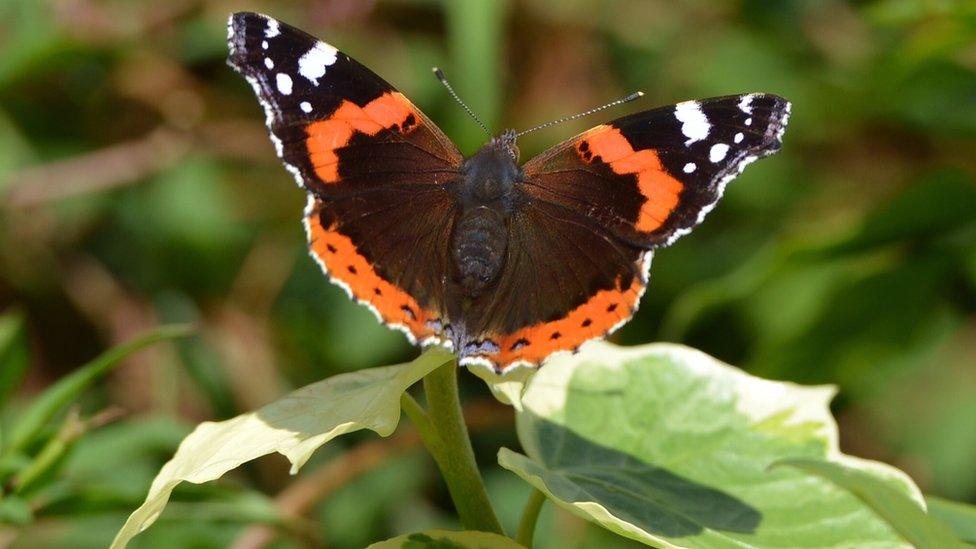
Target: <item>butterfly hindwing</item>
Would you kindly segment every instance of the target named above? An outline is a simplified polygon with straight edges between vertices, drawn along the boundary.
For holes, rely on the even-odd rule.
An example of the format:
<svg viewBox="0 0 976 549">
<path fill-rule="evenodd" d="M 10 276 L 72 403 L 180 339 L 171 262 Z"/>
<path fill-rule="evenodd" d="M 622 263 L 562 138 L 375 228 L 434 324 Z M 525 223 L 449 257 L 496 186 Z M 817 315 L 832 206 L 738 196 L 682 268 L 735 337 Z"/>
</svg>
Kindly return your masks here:
<svg viewBox="0 0 976 549">
<path fill-rule="evenodd" d="M 487 366 L 498 372 L 521 366 L 535 367 L 554 353 L 575 350 L 586 341 L 604 336 L 625 323 L 634 313 L 647 285 L 652 251 L 636 247 L 620 241 L 609 232 L 578 213 L 560 205 L 539 201 L 525 204 L 511 220 L 506 266 L 494 292 L 475 301 L 461 323 L 469 330 L 458 349 L 462 364 Z"/>
<path fill-rule="evenodd" d="M 305 224 L 310 253 L 333 283 L 343 288 L 353 300 L 368 307 L 383 323 L 406 334 L 411 343 L 430 344 L 447 344 L 451 340 L 444 338 L 445 320 L 443 314 L 443 278 L 439 273 L 447 267 L 435 258 L 447 256 L 450 212 L 445 210 L 443 218 L 425 217 L 423 222 L 414 222 L 407 211 L 400 207 L 399 196 L 390 195 L 371 200 L 370 204 L 379 204 L 350 219 L 349 210 L 363 207 L 366 202 L 354 203 L 347 201 L 323 201 L 310 196 L 305 215 Z M 443 201 L 419 203 L 431 212 L 451 206 Z"/>
<path fill-rule="evenodd" d="M 379 76 L 328 44 L 275 19 L 255 13 L 235 13 L 228 22 L 229 64 L 247 79 L 265 110 L 267 125 L 280 158 L 310 196 L 305 218 L 310 252 L 331 280 L 373 311 L 385 323 L 406 333 L 411 340 L 432 343 L 443 341 L 444 280 L 450 226 L 454 205 L 447 187 L 455 182 L 462 157 L 456 148 L 420 110 Z"/>
<path fill-rule="evenodd" d="M 594 128 L 547 151 L 526 164 L 526 192 L 535 198 L 560 204 L 597 220 L 621 239 L 643 246 L 668 245 L 697 225 L 719 200 L 727 183 L 753 161 L 778 151 L 788 119 L 790 104 L 778 96 L 767 94 L 745 94 L 682 103 L 634 114 Z"/>
</svg>

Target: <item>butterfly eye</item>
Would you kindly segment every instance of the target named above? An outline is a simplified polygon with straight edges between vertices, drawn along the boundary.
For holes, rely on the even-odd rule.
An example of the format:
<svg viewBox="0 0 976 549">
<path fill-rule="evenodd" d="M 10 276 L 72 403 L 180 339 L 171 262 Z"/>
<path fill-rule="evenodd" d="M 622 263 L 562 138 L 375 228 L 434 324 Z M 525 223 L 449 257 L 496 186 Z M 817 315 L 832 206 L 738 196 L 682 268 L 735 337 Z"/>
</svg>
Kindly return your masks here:
<svg viewBox="0 0 976 549">
<path fill-rule="evenodd" d="M 513 140 L 507 147 L 509 153 L 516 164 L 518 163 L 520 152 L 517 146 Z"/>
<path fill-rule="evenodd" d="M 496 140 L 502 145 L 511 157 L 517 164 L 520 154 L 520 152 L 516 143 L 518 135 L 513 129 L 506 129 Z"/>
</svg>

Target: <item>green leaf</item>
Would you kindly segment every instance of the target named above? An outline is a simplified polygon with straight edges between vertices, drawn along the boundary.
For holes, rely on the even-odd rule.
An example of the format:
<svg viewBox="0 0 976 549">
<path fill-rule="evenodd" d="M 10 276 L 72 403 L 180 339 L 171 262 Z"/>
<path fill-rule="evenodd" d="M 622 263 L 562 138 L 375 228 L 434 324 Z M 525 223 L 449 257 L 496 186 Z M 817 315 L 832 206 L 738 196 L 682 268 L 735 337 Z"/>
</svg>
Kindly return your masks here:
<svg viewBox="0 0 976 549">
<path fill-rule="evenodd" d="M 492 533 L 473 531 L 459 531 L 432 530 L 404 535 L 370 545 L 367 549 L 522 549 L 523 546 L 506 537 Z"/>
<path fill-rule="evenodd" d="M 30 524 L 33 520 L 33 515 L 29 504 L 21 498 L 14 496 L 7 496 L 0 500 L 0 525 L 5 524 L 3 523 L 19 526 Z"/>
<path fill-rule="evenodd" d="M 6 399 L 19 384 L 28 366 L 28 351 L 24 336 L 24 318 L 21 312 L 14 310 L 0 316 L 0 409 L 2 409 Z"/>
<path fill-rule="evenodd" d="M 15 480 L 15 493 L 22 497 L 29 498 L 37 488 L 45 485 L 57 475 L 75 443 L 90 427 L 86 422 L 80 419 L 77 411 L 71 411 L 63 420 L 61 425 L 55 434 L 49 438 L 30 463 L 17 473 Z"/>
<path fill-rule="evenodd" d="M 5 458 L 20 452 L 31 443 L 48 422 L 67 407 L 84 391 L 119 364 L 124 359 L 135 352 L 160 341 L 187 336 L 192 332 L 192 327 L 185 325 L 168 325 L 151 330 L 130 341 L 110 349 L 92 361 L 76 370 L 47 389 L 18 417 L 12 428 L 5 446 L 0 453 L 0 463 Z"/>
<path fill-rule="evenodd" d="M 521 410 L 521 396 L 528 381 L 536 370 L 532 368 L 518 368 L 502 375 L 495 373 L 491 368 L 477 365 L 469 366 L 469 371 L 484 380 L 495 398 L 504 404 L 513 406 L 516 410 Z"/>
<path fill-rule="evenodd" d="M 922 504 L 921 494 L 908 477 L 890 466 L 842 455 L 838 448 L 836 426 L 827 406 L 835 391 L 830 387 L 805 387 L 755 378 L 697 351 L 668 343 L 626 348 L 594 343 L 578 355 L 554 359 L 531 379 L 522 398 L 523 410 L 517 417 L 519 439 L 527 456 L 503 448 L 498 455 L 501 465 L 519 475 L 565 509 L 621 535 L 659 547 L 796 546 L 904 546 L 902 539 L 860 500 L 826 480 L 794 469 L 769 470 L 770 465 L 783 458 L 831 459 L 864 472 L 893 491 Z"/>
<path fill-rule="evenodd" d="M 292 473 L 296 474 L 316 449 L 339 435 L 362 429 L 370 429 L 382 436 L 388 436 L 395 430 L 401 414 L 400 397 L 406 389 L 435 369 L 454 359 L 452 354 L 438 348 L 432 348 L 411 363 L 363 370 L 340 375 L 306 386 L 254 412 L 241 415 L 226 421 L 202 423 L 181 443 L 174 456 L 160 471 L 154 480 L 144 503 L 132 513 L 114 540 L 112 547 L 123 547 L 137 534 L 154 523 L 165 507 L 174 488 L 182 482 L 202 483 L 214 480 L 244 463 L 274 452 L 284 455 L 292 464 Z"/>
<path fill-rule="evenodd" d="M 898 491 L 866 471 L 848 466 L 841 463 L 809 459 L 784 459 L 773 464 L 773 469 L 785 466 L 794 467 L 822 477 L 847 490 L 870 507 L 908 541 L 918 548 L 946 548 L 962 546 L 945 524 L 928 516 L 919 502 L 911 499 L 903 492 Z"/>
<path fill-rule="evenodd" d="M 976 506 L 966 504 L 926 495 L 926 500 L 929 515 L 937 518 L 947 524 L 953 531 L 958 538 L 971 544 L 976 544 Z"/>
</svg>

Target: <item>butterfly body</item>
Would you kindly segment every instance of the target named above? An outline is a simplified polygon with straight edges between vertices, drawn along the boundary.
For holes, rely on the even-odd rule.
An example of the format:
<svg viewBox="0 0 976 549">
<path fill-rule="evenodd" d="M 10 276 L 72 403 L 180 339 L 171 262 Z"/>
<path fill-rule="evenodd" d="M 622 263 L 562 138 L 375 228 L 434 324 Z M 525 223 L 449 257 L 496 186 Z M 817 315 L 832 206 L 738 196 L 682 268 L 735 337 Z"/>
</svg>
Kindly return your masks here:
<svg viewBox="0 0 976 549">
<path fill-rule="evenodd" d="M 518 187 L 524 182 L 524 173 L 517 163 L 517 153 L 514 147 L 514 139 L 510 132 L 491 140 L 476 153 L 464 161 L 460 170 L 460 179 L 454 193 L 460 211 L 452 237 L 452 248 L 456 280 L 460 285 L 465 298 L 476 298 L 491 287 L 502 269 L 507 248 L 509 219 L 520 203 L 525 199 Z"/>
<path fill-rule="evenodd" d="M 573 351 L 589 340 L 605 337 L 632 317 L 647 286 L 652 253 L 687 233 L 716 205 L 726 185 L 750 163 L 779 150 L 791 105 L 776 95 L 756 93 L 685 102 L 637 113 L 608 122 L 567 140 L 520 166 L 515 132 L 507 130 L 467 158 L 418 108 L 388 83 L 349 56 L 303 32 L 262 14 L 236 13 L 228 20 L 229 64 L 249 81 L 265 111 L 267 124 L 279 158 L 309 196 L 304 219 L 310 253 L 333 283 L 376 314 L 379 320 L 422 345 L 442 345 L 453 349 L 463 365 L 485 367 L 501 373 L 517 367 L 537 367 L 555 353 Z"/>
</svg>

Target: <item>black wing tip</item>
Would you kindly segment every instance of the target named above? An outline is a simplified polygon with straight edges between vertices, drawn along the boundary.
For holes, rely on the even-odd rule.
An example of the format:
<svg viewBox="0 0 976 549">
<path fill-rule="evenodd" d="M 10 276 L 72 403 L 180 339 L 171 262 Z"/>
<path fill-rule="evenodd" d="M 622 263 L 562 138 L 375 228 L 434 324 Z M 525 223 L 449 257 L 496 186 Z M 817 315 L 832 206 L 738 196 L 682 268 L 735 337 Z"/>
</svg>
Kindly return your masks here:
<svg viewBox="0 0 976 549">
<path fill-rule="evenodd" d="M 258 22 L 265 24 L 270 20 L 275 20 L 272 17 L 262 13 L 243 11 L 233 12 L 228 16 L 228 28 L 242 29 L 248 25 Z"/>
<path fill-rule="evenodd" d="M 769 155 L 778 152 L 782 146 L 782 141 L 790 118 L 792 107 L 792 103 L 782 97 L 770 94 L 766 94 L 768 98 L 772 99 L 774 103 L 771 109 L 767 127 L 765 133 L 765 140 L 768 144 L 764 155 Z"/>
<path fill-rule="evenodd" d="M 763 92 L 750 93 L 734 95 L 718 98 L 736 102 L 738 108 L 745 110 L 742 106 L 744 102 L 748 105 L 748 112 L 751 118 L 754 113 L 761 116 L 766 125 L 763 131 L 763 140 L 748 149 L 752 154 L 761 158 L 774 154 L 781 149 L 783 136 L 789 121 L 792 108 L 792 103 L 781 96 L 775 94 Z"/>
<path fill-rule="evenodd" d="M 228 17 L 227 25 L 229 41 L 233 39 L 244 35 L 248 27 L 252 27 L 259 23 L 263 26 L 266 26 L 268 21 L 274 20 L 271 17 L 261 13 L 241 11 L 243 12 L 232 12 Z"/>
<path fill-rule="evenodd" d="M 241 11 L 232 13 L 228 16 L 227 27 L 227 39 L 229 51 L 228 64 L 238 72 L 242 72 L 249 51 L 248 42 L 249 35 L 257 36 L 263 34 L 271 21 L 280 24 L 276 19 L 262 13 Z"/>
</svg>

